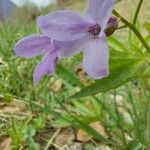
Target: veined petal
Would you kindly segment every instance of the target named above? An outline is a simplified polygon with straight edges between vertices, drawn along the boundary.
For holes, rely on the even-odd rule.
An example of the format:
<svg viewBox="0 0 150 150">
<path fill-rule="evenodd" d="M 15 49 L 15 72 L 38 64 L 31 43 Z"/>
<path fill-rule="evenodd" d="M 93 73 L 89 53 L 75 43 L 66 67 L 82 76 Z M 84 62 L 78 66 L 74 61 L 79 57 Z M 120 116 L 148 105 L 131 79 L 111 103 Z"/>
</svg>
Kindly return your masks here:
<svg viewBox="0 0 150 150">
<path fill-rule="evenodd" d="M 99 15 L 102 5 L 103 1 L 106 1 L 104 0 L 88 0 L 88 5 L 87 14 L 91 16 L 97 23 L 98 21 L 98 20 L 100 13 Z"/>
<path fill-rule="evenodd" d="M 60 41 L 72 41 L 80 38 L 88 34 L 87 30 L 89 26 L 93 25 L 94 23 L 94 22 L 91 17 L 84 17 L 82 16 L 78 13 L 68 10 L 62 10 L 64 11 L 59 11 L 49 14 L 48 15 L 39 17 L 38 22 L 40 28 L 42 33 L 48 36 L 53 39 Z"/>
<path fill-rule="evenodd" d="M 89 4 L 87 12 L 88 16 L 89 15 L 100 25 L 101 25 L 102 28 L 105 28 L 107 24 L 108 20 L 111 16 L 112 14 L 112 10 L 114 6 L 115 2 L 115 0 L 89 0 Z"/>
<path fill-rule="evenodd" d="M 84 46 L 84 44 L 87 39 L 87 37 L 86 37 L 76 40 L 68 42 L 60 42 L 59 45 L 60 47 L 58 51 L 58 57 L 61 58 L 66 58 L 76 55 L 76 54 L 81 52 L 82 46 L 83 44 Z"/>
<path fill-rule="evenodd" d="M 92 39 L 88 41 L 87 42 L 83 51 L 84 53 L 83 63 L 83 67 L 89 76 L 95 79 L 100 79 L 104 77 L 108 76 L 109 72 L 109 51 L 107 42 L 106 37 L 102 37 L 97 39 Z"/>
<path fill-rule="evenodd" d="M 58 59 L 57 54 L 57 52 L 55 51 L 51 51 L 53 52 L 48 53 L 36 67 L 33 74 L 33 81 L 36 83 L 38 83 L 44 75 L 52 75 L 54 73 L 56 64 Z"/>
<path fill-rule="evenodd" d="M 16 55 L 22 57 L 31 58 L 41 54 L 43 54 L 51 50 L 53 46 L 52 47 L 51 41 L 52 40 L 48 37 L 36 34 L 34 35 L 28 36 L 22 39 L 16 43 L 15 47 L 15 51 Z"/>
</svg>

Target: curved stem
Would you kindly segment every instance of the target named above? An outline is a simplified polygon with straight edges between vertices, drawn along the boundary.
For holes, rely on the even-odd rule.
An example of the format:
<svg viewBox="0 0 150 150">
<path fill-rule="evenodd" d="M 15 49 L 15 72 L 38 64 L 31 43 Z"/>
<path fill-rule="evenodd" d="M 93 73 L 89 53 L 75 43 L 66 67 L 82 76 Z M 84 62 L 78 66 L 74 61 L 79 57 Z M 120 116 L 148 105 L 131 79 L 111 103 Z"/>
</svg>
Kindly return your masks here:
<svg viewBox="0 0 150 150">
<path fill-rule="evenodd" d="M 115 30 L 121 30 L 127 28 L 127 25 L 123 25 L 119 27 Z"/>
<path fill-rule="evenodd" d="M 144 38 L 134 25 L 129 22 L 123 17 L 115 10 L 113 10 L 113 14 L 117 17 L 120 18 L 121 21 L 130 28 L 141 42 L 148 52 L 150 52 L 150 48 L 145 41 Z"/>
<path fill-rule="evenodd" d="M 140 11 L 142 4 L 144 0 L 140 0 L 137 7 L 134 17 L 133 21 L 133 25 L 135 25 L 137 21 L 138 15 Z"/>
</svg>

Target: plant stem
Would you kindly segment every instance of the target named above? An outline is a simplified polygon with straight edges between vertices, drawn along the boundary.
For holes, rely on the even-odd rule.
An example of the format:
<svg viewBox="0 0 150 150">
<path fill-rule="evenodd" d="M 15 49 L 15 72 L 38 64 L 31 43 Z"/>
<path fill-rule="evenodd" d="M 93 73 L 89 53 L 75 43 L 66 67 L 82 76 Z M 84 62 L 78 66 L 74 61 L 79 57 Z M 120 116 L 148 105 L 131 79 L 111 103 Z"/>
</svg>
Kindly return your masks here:
<svg viewBox="0 0 150 150">
<path fill-rule="evenodd" d="M 117 93 L 115 89 L 114 92 L 114 104 L 117 117 L 117 124 L 118 128 L 121 132 L 122 139 L 125 150 L 126 148 L 126 140 L 123 127 L 122 124 L 124 124 L 121 117 L 120 112 L 119 112 L 116 100 Z"/>
<path fill-rule="evenodd" d="M 145 41 L 144 38 L 134 25 L 129 22 L 123 17 L 115 10 L 113 10 L 113 14 L 117 17 L 120 18 L 121 21 L 130 28 L 141 42 L 148 52 L 150 52 L 150 48 Z"/>
<path fill-rule="evenodd" d="M 125 25 L 118 27 L 117 30 L 119 30 L 127 28 L 127 25 Z"/>
<path fill-rule="evenodd" d="M 55 138 L 56 138 L 61 130 L 62 129 L 57 129 L 57 130 L 52 136 L 48 142 L 44 150 L 48 150 L 50 147 L 50 146 Z"/>
<path fill-rule="evenodd" d="M 143 0 L 139 0 L 139 2 L 135 13 L 133 21 L 133 25 L 135 25 L 136 24 L 139 13 L 143 2 Z"/>
</svg>

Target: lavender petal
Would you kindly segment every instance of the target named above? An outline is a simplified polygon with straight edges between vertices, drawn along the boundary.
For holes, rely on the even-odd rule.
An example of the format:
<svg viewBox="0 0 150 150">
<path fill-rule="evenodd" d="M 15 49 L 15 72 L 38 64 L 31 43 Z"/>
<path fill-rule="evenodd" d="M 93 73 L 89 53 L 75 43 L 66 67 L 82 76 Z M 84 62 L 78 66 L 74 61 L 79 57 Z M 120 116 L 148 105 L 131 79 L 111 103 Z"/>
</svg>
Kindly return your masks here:
<svg viewBox="0 0 150 150">
<path fill-rule="evenodd" d="M 85 42 L 87 39 L 87 37 L 86 37 L 76 40 L 68 42 L 61 42 L 59 43 L 60 47 L 60 49 L 58 51 L 58 57 L 61 58 L 66 58 L 71 57 L 75 55 L 76 55 L 76 54 L 81 52 L 82 46 Z"/>
<path fill-rule="evenodd" d="M 34 57 L 38 55 L 44 54 L 52 49 L 51 39 L 45 36 L 40 35 L 36 34 L 34 35 L 28 36 L 22 39 L 16 43 L 15 48 L 15 52 L 17 56 L 23 57 L 30 58 Z"/>
<path fill-rule="evenodd" d="M 54 73 L 56 64 L 58 59 L 57 54 L 57 53 L 55 50 L 51 52 L 46 55 L 42 60 L 36 67 L 33 74 L 33 80 L 36 84 L 37 83 L 41 80 L 44 75 L 52 75 Z"/>
<path fill-rule="evenodd" d="M 90 16 L 93 17 L 94 20 L 103 28 L 105 28 L 107 24 L 108 20 L 111 16 L 112 14 L 112 10 L 114 6 L 115 2 L 115 0 L 89 0 L 89 4 L 87 12 L 88 15 L 92 15 Z"/>
<path fill-rule="evenodd" d="M 104 77 L 108 76 L 109 72 L 109 51 L 107 42 L 106 37 L 102 37 L 97 39 L 92 39 L 88 41 L 87 42 L 83 51 L 84 55 L 83 62 L 83 67 L 89 76 L 95 79 L 100 79 Z"/>
<path fill-rule="evenodd" d="M 59 11 L 49 14 L 48 15 L 39 17 L 38 22 L 40 28 L 42 33 L 45 35 L 46 35 L 53 39 L 60 41 L 72 41 L 80 38 L 88 34 L 87 29 L 94 23 L 91 17 L 84 17 L 82 16 L 78 13 L 72 11 L 66 10 L 62 11 Z"/>
</svg>

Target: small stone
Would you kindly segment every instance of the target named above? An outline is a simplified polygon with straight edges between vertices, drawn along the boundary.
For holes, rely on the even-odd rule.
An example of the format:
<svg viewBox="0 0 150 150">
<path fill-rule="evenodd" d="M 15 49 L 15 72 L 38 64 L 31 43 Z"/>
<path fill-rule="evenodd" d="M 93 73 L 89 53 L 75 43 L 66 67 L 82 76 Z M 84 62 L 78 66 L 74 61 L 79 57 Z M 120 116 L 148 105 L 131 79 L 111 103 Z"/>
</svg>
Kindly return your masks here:
<svg viewBox="0 0 150 150">
<path fill-rule="evenodd" d="M 54 142 L 54 144 L 60 147 L 64 147 L 65 145 L 69 145 L 71 143 L 75 140 L 75 136 L 72 129 L 63 129 L 55 139 Z"/>
<path fill-rule="evenodd" d="M 72 143 L 68 146 L 68 149 L 70 150 L 83 150 L 83 147 L 81 143 L 74 142 Z"/>
<path fill-rule="evenodd" d="M 1 136 L 3 137 L 0 137 L 0 150 L 11 150 L 11 146 L 12 142 L 11 138 L 5 136 Z"/>
</svg>

